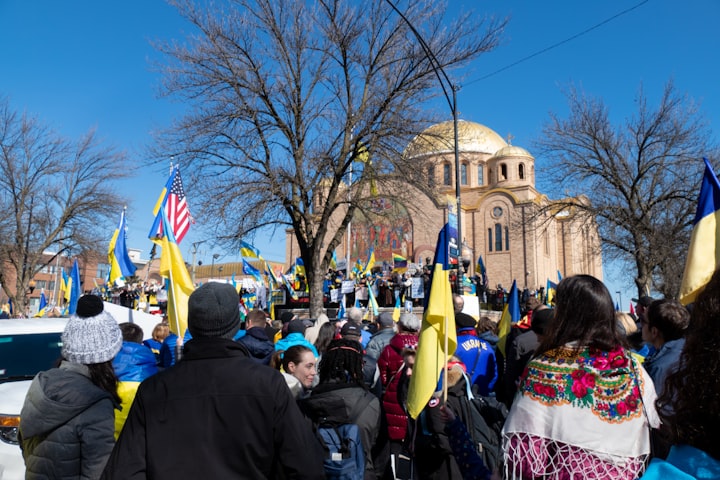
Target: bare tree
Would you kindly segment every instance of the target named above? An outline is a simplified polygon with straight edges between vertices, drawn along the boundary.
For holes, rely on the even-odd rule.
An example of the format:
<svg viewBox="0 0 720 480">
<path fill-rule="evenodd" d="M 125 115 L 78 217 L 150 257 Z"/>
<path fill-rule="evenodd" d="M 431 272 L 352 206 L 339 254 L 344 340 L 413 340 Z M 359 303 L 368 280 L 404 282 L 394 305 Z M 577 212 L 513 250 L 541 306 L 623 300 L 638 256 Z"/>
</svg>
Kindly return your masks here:
<svg viewBox="0 0 720 480">
<path fill-rule="evenodd" d="M 22 313 L 26 310 L 28 288 L 34 275 L 60 255 L 70 251 L 79 254 L 86 250 L 106 249 L 110 229 L 105 230 L 99 227 L 111 224 L 122 205 L 120 198 L 112 192 L 111 180 L 125 175 L 125 156 L 101 146 L 92 131 L 75 143 L 63 139 L 36 119 L 12 110 L 8 101 L 0 99 L 0 282 L 4 291 Z M 51 250 L 55 255 L 44 255 Z"/>
<path fill-rule="evenodd" d="M 398 180 L 431 194 L 423 170 L 401 153 L 412 137 L 440 117 L 422 107 L 441 90 L 432 64 L 405 22 L 382 0 L 354 1 L 324 0 L 238 0 L 227 2 L 227 10 L 212 9 L 189 0 L 175 0 L 176 7 L 200 32 L 185 45 L 167 44 L 157 46 L 171 58 L 165 69 L 167 93 L 181 96 L 194 106 L 160 145 L 163 159 L 170 153 L 190 167 L 190 192 L 201 194 L 201 218 L 216 226 L 216 235 L 231 245 L 267 226 L 292 228 L 304 262 L 310 288 L 310 311 L 316 315 L 322 307 L 322 281 L 333 252 L 355 213 L 371 204 L 377 192 L 384 197 L 404 198 Z M 430 0 L 420 0 L 406 4 L 403 15 L 419 29 L 442 70 L 459 67 L 494 47 L 506 22 L 482 19 L 468 13 L 450 23 L 443 23 L 444 4 Z"/>
<path fill-rule="evenodd" d="M 694 103 L 685 96 L 678 94 L 672 82 L 667 82 L 657 107 L 651 107 L 641 87 L 637 99 L 638 112 L 623 123 L 615 125 L 611 122 L 608 109 L 602 100 L 589 98 L 572 87 L 567 93 L 570 110 L 567 120 L 552 114 L 537 145 L 541 153 L 547 156 L 554 172 L 562 178 L 563 193 L 571 195 L 584 194 L 591 200 L 586 204 L 578 204 L 571 200 L 564 201 L 590 213 L 598 222 L 606 258 L 619 261 L 634 273 L 634 280 L 639 295 L 648 294 L 651 289 L 671 298 L 677 296 L 703 169 L 702 156 L 712 156 L 715 150 L 707 124 Z"/>
</svg>

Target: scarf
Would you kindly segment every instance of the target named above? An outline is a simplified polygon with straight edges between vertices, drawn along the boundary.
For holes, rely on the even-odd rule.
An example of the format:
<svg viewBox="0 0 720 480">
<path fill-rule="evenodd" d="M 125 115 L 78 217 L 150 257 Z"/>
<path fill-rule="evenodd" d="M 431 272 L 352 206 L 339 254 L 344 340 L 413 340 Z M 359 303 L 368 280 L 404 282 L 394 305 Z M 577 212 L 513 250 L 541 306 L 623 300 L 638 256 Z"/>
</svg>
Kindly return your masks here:
<svg viewBox="0 0 720 480">
<path fill-rule="evenodd" d="M 505 458 L 506 478 L 580 479 L 589 478 L 635 479 L 641 475 L 650 452 L 650 426 L 657 427 L 659 422 L 654 406 L 656 396 L 652 381 L 643 368 L 621 346 L 609 352 L 567 345 L 539 355 L 529 363 L 503 430 L 503 446 Z"/>
</svg>

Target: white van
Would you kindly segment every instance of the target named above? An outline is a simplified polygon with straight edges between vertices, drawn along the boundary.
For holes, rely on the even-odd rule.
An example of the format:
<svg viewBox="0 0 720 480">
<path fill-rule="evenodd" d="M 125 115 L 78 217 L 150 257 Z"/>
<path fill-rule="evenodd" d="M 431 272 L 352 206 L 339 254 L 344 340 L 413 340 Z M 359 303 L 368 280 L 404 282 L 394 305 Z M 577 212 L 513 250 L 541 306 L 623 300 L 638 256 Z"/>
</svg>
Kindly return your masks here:
<svg viewBox="0 0 720 480">
<path fill-rule="evenodd" d="M 52 368 L 60 361 L 62 344 L 61 335 L 68 321 L 67 317 L 61 318 L 40 318 L 0 319 L 0 480 L 23 480 L 25 476 L 25 465 L 17 439 L 21 408 L 32 380 L 38 372 Z M 120 323 L 130 321 L 143 327 L 144 339 L 150 338 L 154 326 L 161 321 L 161 317 L 132 311 L 106 302 L 105 309 Z"/>
</svg>

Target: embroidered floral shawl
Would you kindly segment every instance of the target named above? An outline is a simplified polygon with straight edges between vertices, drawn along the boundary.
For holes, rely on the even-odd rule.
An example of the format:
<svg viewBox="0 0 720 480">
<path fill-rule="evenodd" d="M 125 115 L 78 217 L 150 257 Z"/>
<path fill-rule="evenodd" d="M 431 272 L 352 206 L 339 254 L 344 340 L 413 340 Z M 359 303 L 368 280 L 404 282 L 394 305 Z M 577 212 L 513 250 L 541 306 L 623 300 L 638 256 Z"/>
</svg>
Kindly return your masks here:
<svg viewBox="0 0 720 480">
<path fill-rule="evenodd" d="M 506 478 L 581 479 L 637 479 L 644 469 L 650 450 L 649 426 L 658 426 L 659 422 L 654 406 L 656 396 L 652 381 L 640 364 L 633 359 L 629 352 L 619 347 L 610 353 L 567 345 L 536 357 L 528 365 L 503 431 L 503 443 L 506 465 Z"/>
</svg>

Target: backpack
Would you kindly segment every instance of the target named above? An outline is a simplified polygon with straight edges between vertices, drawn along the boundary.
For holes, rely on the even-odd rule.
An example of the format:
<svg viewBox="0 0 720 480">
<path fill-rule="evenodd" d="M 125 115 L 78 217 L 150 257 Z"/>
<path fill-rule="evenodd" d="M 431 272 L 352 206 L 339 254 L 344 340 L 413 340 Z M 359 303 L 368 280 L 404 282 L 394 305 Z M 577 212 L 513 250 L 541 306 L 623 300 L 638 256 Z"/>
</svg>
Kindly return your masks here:
<svg viewBox="0 0 720 480">
<path fill-rule="evenodd" d="M 502 431 L 508 412 L 507 407 L 495 398 L 482 396 L 478 394 L 472 394 L 468 397 L 462 399 L 465 408 L 468 413 L 467 418 L 464 419 L 467 429 L 477 448 L 478 453 L 481 457 L 486 467 L 492 471 L 502 464 Z"/>
<path fill-rule="evenodd" d="M 362 480 L 364 476 L 365 459 L 359 429 L 356 424 L 343 424 L 335 426 L 326 423 L 318 426 L 318 435 L 327 453 L 323 463 L 327 479 Z"/>
<path fill-rule="evenodd" d="M 355 423 L 350 423 L 350 419 L 361 413 L 375 397 L 368 393 L 353 407 L 352 412 L 347 412 L 342 397 L 331 397 L 324 399 L 320 402 L 307 402 L 314 403 L 311 413 L 316 428 L 317 436 L 325 451 L 325 458 L 323 464 L 327 479 L 336 480 L 360 480 L 364 479 L 365 457 L 359 428 Z"/>
</svg>

